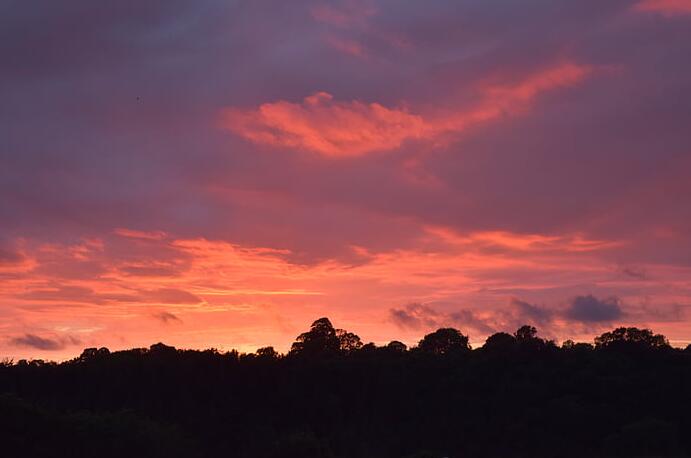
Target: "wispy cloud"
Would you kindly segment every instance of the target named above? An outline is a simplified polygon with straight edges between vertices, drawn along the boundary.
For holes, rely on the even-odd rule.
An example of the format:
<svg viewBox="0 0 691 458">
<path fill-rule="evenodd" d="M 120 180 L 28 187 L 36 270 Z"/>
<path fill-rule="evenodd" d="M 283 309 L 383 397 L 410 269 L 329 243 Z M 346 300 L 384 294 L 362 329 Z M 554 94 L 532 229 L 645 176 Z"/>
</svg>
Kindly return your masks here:
<svg viewBox="0 0 691 458">
<path fill-rule="evenodd" d="M 310 11 L 312 18 L 316 21 L 331 26 L 339 28 L 350 28 L 361 25 L 370 17 L 377 13 L 377 8 L 368 2 L 351 0 L 340 2 L 337 5 L 324 3 L 313 7 Z"/>
<path fill-rule="evenodd" d="M 521 81 L 510 83 L 485 83 L 480 89 L 482 94 L 480 102 L 472 107 L 445 114 L 416 114 L 403 107 L 390 108 L 376 102 L 348 101 L 337 101 L 330 93 L 318 92 L 297 103 L 282 100 L 263 104 L 256 109 L 228 108 L 221 117 L 223 127 L 252 142 L 275 147 L 309 151 L 333 158 L 359 156 L 374 152 L 390 150 L 401 147 L 406 141 L 417 140 L 435 141 L 445 134 L 462 132 L 470 127 L 527 110 L 531 101 L 542 92 L 577 85 L 593 72 L 592 66 L 565 62 L 536 72 Z"/>
<path fill-rule="evenodd" d="M 168 237 L 166 233 L 162 231 L 141 231 L 124 228 L 116 228 L 113 232 L 117 235 L 124 237 L 137 239 L 150 240 L 162 240 Z"/>
<path fill-rule="evenodd" d="M 672 16 L 687 15 L 691 14 L 691 0 L 642 0 L 635 4 L 633 8 L 635 11 L 642 12 L 658 13 L 667 16 Z"/>
<path fill-rule="evenodd" d="M 164 324 L 177 323 L 182 323 L 182 320 L 177 316 L 170 312 L 162 311 L 157 313 L 153 314 L 153 317 L 160 321 Z"/>
<path fill-rule="evenodd" d="M 27 347 L 40 350 L 53 351 L 61 350 L 68 346 L 80 345 L 81 341 L 73 336 L 59 337 L 42 337 L 35 334 L 28 333 L 21 336 L 14 337 L 9 339 L 9 344 L 18 347 Z"/>
<path fill-rule="evenodd" d="M 18 252 L 0 247 L 0 265 L 5 264 L 17 264 L 23 260 L 23 256 Z"/>
</svg>

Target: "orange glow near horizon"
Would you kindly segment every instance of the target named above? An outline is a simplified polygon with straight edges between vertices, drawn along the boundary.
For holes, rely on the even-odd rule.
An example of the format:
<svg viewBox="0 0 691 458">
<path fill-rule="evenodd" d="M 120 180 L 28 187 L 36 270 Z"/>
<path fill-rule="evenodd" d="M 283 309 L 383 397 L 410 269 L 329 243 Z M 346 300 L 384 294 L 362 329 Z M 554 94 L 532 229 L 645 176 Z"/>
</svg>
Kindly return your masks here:
<svg viewBox="0 0 691 458">
<path fill-rule="evenodd" d="M 21 320 L 24 331 L 17 337 L 39 335 L 51 340 L 55 348 L 40 349 L 3 346 L 0 351 L 10 357 L 68 358 L 74 356 L 84 346 L 107 346 L 114 349 L 149 345 L 159 340 L 184 348 L 214 348 L 250 351 L 270 344 L 285 352 L 295 336 L 319 316 L 328 315 L 337 325 L 360 333 L 364 340 L 383 343 L 395 338 L 414 344 L 428 328 L 402 328 L 392 321 L 388 311 L 414 302 L 433 309 L 438 323 L 460 326 L 477 346 L 491 329 L 509 330 L 523 319 L 503 309 L 515 300 L 515 290 L 545 292 L 564 283 L 584 282 L 601 283 L 623 281 L 611 265 L 597 256 L 616 247 L 619 243 L 583 239 L 580 235 L 564 237 L 500 232 L 457 233 L 444 227 L 428 227 L 416 248 L 372 253 L 361 247 L 352 248 L 365 261 L 355 265 L 329 260 L 305 266 L 288 261 L 289 250 L 238 246 L 227 242 L 198 239 L 173 239 L 161 232 L 147 233 L 122 229 L 114 231 L 119 243 L 131 243 L 152 254 L 143 259 L 115 261 L 105 253 L 110 249 L 107 242 L 92 239 L 71 245 L 41 245 L 31 248 L 25 241 L 24 260 L 5 272 L 13 275 L 1 284 L 0 299 L 13 307 L 15 319 Z M 589 337 L 601 328 L 580 327 L 556 318 L 543 332 L 552 337 Z M 446 302 L 465 304 L 467 323 L 457 323 L 443 310 Z M 666 272 L 666 287 L 671 293 L 670 279 L 676 277 L 679 289 L 690 287 L 681 270 L 676 275 Z M 652 306 L 642 298 L 625 298 L 633 308 Z M 8 335 L 16 335 L 15 324 L 8 319 L 1 330 Z M 79 267 L 95 268 L 103 269 L 97 276 Z M 65 266 L 74 268 L 71 278 L 66 275 Z M 57 263 L 64 267 L 62 271 L 50 270 Z"/>
</svg>

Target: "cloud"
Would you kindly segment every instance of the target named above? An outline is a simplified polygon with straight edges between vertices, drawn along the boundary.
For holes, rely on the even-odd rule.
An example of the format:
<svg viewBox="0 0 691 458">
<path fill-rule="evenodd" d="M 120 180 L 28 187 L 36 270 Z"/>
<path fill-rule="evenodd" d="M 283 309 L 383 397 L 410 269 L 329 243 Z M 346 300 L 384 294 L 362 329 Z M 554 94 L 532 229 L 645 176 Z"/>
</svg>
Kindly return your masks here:
<svg viewBox="0 0 691 458">
<path fill-rule="evenodd" d="M 0 248 L 0 265 L 5 264 L 16 264 L 21 262 L 25 259 L 20 253 L 6 249 Z"/>
<path fill-rule="evenodd" d="M 472 126 L 526 110 L 530 101 L 542 92 L 579 83 L 593 71 L 592 66 L 563 62 L 539 71 L 516 83 L 484 83 L 480 89 L 482 96 L 480 102 L 468 109 L 449 114 L 423 115 L 413 114 L 406 108 L 389 108 L 376 102 L 366 103 L 358 100 L 350 101 L 338 101 L 328 92 L 317 92 L 297 104 L 283 100 L 263 104 L 256 109 L 245 110 L 234 108 L 227 109 L 222 113 L 221 126 L 254 143 L 283 148 L 309 151 L 329 157 L 353 157 L 379 151 L 386 151 L 401 147 L 407 141 L 424 139 L 430 141 L 438 139 L 445 134 L 461 132 Z"/>
<path fill-rule="evenodd" d="M 165 324 L 174 323 L 182 323 L 182 320 L 178 317 L 172 313 L 166 311 L 163 311 L 153 314 L 153 317 Z"/>
<path fill-rule="evenodd" d="M 116 228 L 113 232 L 117 235 L 124 237 L 137 239 L 150 240 L 162 240 L 166 238 L 167 234 L 162 231 L 140 231 L 123 228 Z"/>
<path fill-rule="evenodd" d="M 511 329 L 521 313 L 510 297 L 556 312 L 551 326 L 558 337 L 570 337 L 581 324 L 562 315 L 573 296 L 590 293 L 599 298 L 618 295 L 627 325 L 645 323 L 675 339 L 688 338 L 689 322 L 672 322 L 653 311 L 691 304 L 691 222 L 690 135 L 691 32 L 682 2 L 580 0 L 571 2 L 467 1 L 396 2 L 375 0 L 240 2 L 155 0 L 145 9 L 116 5 L 93 9 L 86 0 L 71 2 L 16 2 L 3 10 L 2 70 L 3 108 L 0 112 L 0 247 L 13 254 L 0 255 L 0 335 L 17 336 L 45 325 L 96 329 L 93 341 L 116 348 L 153 340 L 163 329 L 150 313 L 167 309 L 183 318 L 186 325 L 163 328 L 173 343 L 194 347 L 256 343 L 288 346 L 302 325 L 325 313 L 348 321 L 362 336 L 383 341 L 403 333 L 389 318 L 389 309 L 416 300 L 448 316 L 460 307 L 492 327 Z M 203 299 L 203 303 L 168 305 L 142 298 L 139 293 L 164 288 L 185 290 Z M 245 123 L 242 134 L 217 128 L 219 110 L 231 106 Z M 175 239 L 207 240 L 208 250 L 182 258 Z M 447 227 L 464 240 L 452 241 L 426 231 L 429 225 Z M 619 265 L 646 272 L 645 282 L 616 270 Z M 262 256 L 250 247 L 285 249 L 288 255 Z M 332 94 L 308 104 L 303 98 L 319 91 Z M 290 332 L 278 330 L 275 315 L 282 315 Z M 81 241 L 102 239 L 104 248 Z M 255 311 L 266 304 L 274 315 Z M 58 286 L 87 287 L 90 293 Z M 357 245 L 365 255 L 350 256 Z M 320 159 L 359 156 L 357 160 Z"/>
<path fill-rule="evenodd" d="M 634 5 L 633 10 L 641 12 L 647 12 L 658 13 L 667 16 L 674 16 L 691 14 L 691 0 L 642 0 Z"/>
<path fill-rule="evenodd" d="M 469 328 L 481 334 L 489 334 L 493 333 L 497 330 L 495 317 L 489 316 L 482 317 L 477 311 L 466 309 L 453 312 L 448 315 L 454 324 L 454 325 L 465 329 Z"/>
<path fill-rule="evenodd" d="M 604 299 L 599 299 L 590 294 L 586 296 L 578 296 L 574 298 L 564 314 L 566 318 L 584 323 L 599 323 L 610 322 L 622 318 L 623 314 L 620 298 L 612 297 Z"/>
<path fill-rule="evenodd" d="M 585 325 L 606 324 L 623 316 L 618 297 L 600 300 L 592 296 L 577 296 L 571 302 L 568 309 L 561 311 L 555 308 L 537 305 L 515 298 L 510 299 L 507 307 L 496 308 L 487 310 L 469 309 L 459 309 L 446 312 L 425 304 L 413 303 L 401 308 L 389 308 L 389 319 L 402 330 L 424 331 L 445 326 L 450 326 L 471 331 L 471 336 L 487 335 L 500 331 L 509 332 L 525 324 L 536 326 L 544 335 L 552 337 L 565 331 L 574 332 L 573 322 L 578 322 Z M 653 315 L 646 310 L 645 317 L 649 318 Z"/>
<path fill-rule="evenodd" d="M 51 285 L 47 286 L 38 286 L 16 296 L 24 300 L 35 301 L 58 302 L 65 302 L 87 304 L 105 304 L 111 302 L 137 302 L 137 298 L 133 295 L 126 292 L 116 293 L 106 292 L 97 292 L 88 287 L 69 285 L 56 286 Z"/>
<path fill-rule="evenodd" d="M 151 265 L 124 265 L 117 268 L 123 275 L 134 277 L 173 277 L 180 274 L 181 270 L 183 270 L 181 266 L 168 264 L 155 263 Z"/>
<path fill-rule="evenodd" d="M 184 304 L 190 305 L 202 303 L 202 300 L 198 296 L 183 290 L 172 288 L 160 288 L 155 290 L 143 292 L 141 295 L 147 301 L 159 302 L 165 304 Z"/>
<path fill-rule="evenodd" d="M 645 270 L 637 267 L 631 266 L 623 266 L 620 268 L 620 272 L 629 277 L 641 280 L 645 280 L 649 278 Z"/>
<path fill-rule="evenodd" d="M 510 304 L 513 306 L 517 313 L 517 320 L 524 324 L 526 323 L 542 326 L 549 326 L 554 318 L 554 312 L 546 308 L 531 304 L 527 302 L 512 298 Z"/>
<path fill-rule="evenodd" d="M 389 319 L 400 328 L 406 330 L 429 330 L 446 326 L 454 326 L 466 329 L 471 329 L 483 334 L 489 334 L 495 331 L 495 327 L 492 322 L 492 317 L 480 317 L 476 311 L 466 309 L 456 310 L 452 312 L 448 313 L 438 311 L 427 305 L 419 303 L 411 303 L 402 308 L 393 308 L 389 310 Z"/>
<path fill-rule="evenodd" d="M 389 310 L 389 314 L 392 321 L 398 326 L 404 329 L 418 330 L 424 328 L 429 328 L 441 326 L 441 322 L 445 318 L 433 309 L 423 304 L 417 303 L 411 303 L 400 309 L 393 308 Z"/>
<path fill-rule="evenodd" d="M 362 44 L 357 41 L 352 39 L 342 38 L 331 35 L 326 38 L 326 40 L 329 45 L 338 51 L 343 53 L 354 57 L 363 58 L 367 57 L 367 53 Z"/>
<path fill-rule="evenodd" d="M 43 337 L 33 334 L 27 333 L 22 336 L 14 337 L 9 340 L 10 345 L 21 347 L 27 347 L 41 350 L 52 351 L 61 350 L 70 345 L 78 345 L 82 342 L 74 337 L 70 336 L 58 338 L 49 338 Z"/>
<path fill-rule="evenodd" d="M 607 250 L 621 246 L 621 242 L 617 241 L 588 239 L 578 234 L 547 235 L 543 234 L 525 234 L 500 231 L 481 231 L 461 234 L 447 227 L 433 226 L 429 225 L 424 228 L 428 234 L 432 234 L 450 244 L 461 247 L 474 247 L 495 252 L 499 250 L 519 252 L 564 252 L 583 253 L 594 251 Z"/>
<path fill-rule="evenodd" d="M 58 286 L 40 287 L 32 289 L 20 295 L 23 299 L 38 301 L 63 301 L 86 302 L 98 302 L 97 297 L 92 289 L 86 287 L 65 285 L 63 286 Z"/>
<path fill-rule="evenodd" d="M 332 95 L 325 92 L 318 92 L 304 99 L 302 104 L 281 101 L 263 104 L 256 110 L 245 111 L 233 109 L 227 110 L 224 115 L 223 125 L 237 134 L 255 143 L 315 152 L 330 157 L 358 156 L 374 151 L 388 150 L 398 147 L 407 140 L 424 136 L 428 128 L 422 117 L 409 113 L 406 109 L 388 108 L 378 103 L 366 103 L 358 101 L 344 102 L 334 100 Z"/>
<path fill-rule="evenodd" d="M 376 8 L 364 2 L 348 1 L 337 6 L 324 4 L 313 7 L 310 11 L 312 18 L 316 21 L 333 27 L 345 29 L 363 25 L 366 20 L 377 12 Z"/>
</svg>

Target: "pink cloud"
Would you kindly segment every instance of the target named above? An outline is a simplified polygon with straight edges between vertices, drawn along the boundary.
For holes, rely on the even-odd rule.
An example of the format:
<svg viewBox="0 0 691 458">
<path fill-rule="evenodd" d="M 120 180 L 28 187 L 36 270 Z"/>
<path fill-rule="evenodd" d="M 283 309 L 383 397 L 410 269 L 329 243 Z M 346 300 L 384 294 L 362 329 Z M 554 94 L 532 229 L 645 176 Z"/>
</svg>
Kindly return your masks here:
<svg viewBox="0 0 691 458">
<path fill-rule="evenodd" d="M 634 10 L 642 12 L 652 12 L 661 14 L 667 16 L 671 16 L 691 14 L 691 0 L 643 0 L 634 5 Z"/>
<path fill-rule="evenodd" d="M 367 53 L 363 47 L 358 41 L 351 39 L 347 39 L 341 38 L 334 36 L 327 36 L 327 43 L 333 48 L 340 52 L 354 57 L 363 58 L 367 58 Z"/>
<path fill-rule="evenodd" d="M 350 28 L 364 23 L 366 19 L 376 14 L 377 9 L 370 5 L 364 2 L 350 0 L 343 2 L 338 6 L 324 4 L 316 6 L 310 10 L 311 16 L 316 21 L 331 26 L 341 28 Z"/>
<path fill-rule="evenodd" d="M 247 110 L 232 108 L 225 111 L 222 117 L 222 126 L 254 143 L 269 145 L 274 147 L 308 151 L 329 157 L 351 157 L 400 148 L 406 141 L 415 140 L 438 141 L 443 135 L 462 132 L 472 126 L 490 121 L 509 114 L 521 113 L 529 108 L 530 102 L 542 92 L 576 85 L 594 71 L 590 66 L 566 62 L 536 72 L 521 81 L 508 84 L 484 83 L 480 89 L 481 99 L 476 105 L 450 113 L 424 115 L 411 113 L 407 108 L 389 108 L 375 102 L 369 103 L 358 101 L 337 101 L 331 94 L 319 92 L 305 98 L 301 104 L 283 101 L 262 104 L 256 109 Z"/>
<path fill-rule="evenodd" d="M 148 231 L 150 232 L 134 230 L 125 228 L 116 228 L 113 232 L 117 235 L 122 237 L 138 239 L 151 240 L 162 240 L 166 238 L 167 234 L 162 231 Z"/>
<path fill-rule="evenodd" d="M 315 152 L 330 157 L 359 156 L 374 151 L 389 150 L 400 146 L 405 140 L 424 136 L 429 128 L 422 117 L 411 113 L 404 109 L 388 108 L 378 103 L 366 103 L 358 101 L 343 102 L 334 100 L 333 96 L 324 92 L 318 92 L 304 99 L 302 103 L 294 103 L 283 101 L 263 104 L 256 110 L 227 110 L 224 116 L 223 125 L 237 134 L 255 143 Z"/>
</svg>

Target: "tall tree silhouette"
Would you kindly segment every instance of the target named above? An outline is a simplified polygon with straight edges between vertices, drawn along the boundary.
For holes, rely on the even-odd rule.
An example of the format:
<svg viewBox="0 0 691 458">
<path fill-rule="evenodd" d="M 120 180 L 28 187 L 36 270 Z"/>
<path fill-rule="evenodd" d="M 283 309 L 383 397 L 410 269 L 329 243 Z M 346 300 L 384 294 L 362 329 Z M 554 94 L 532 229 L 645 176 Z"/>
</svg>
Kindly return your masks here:
<svg viewBox="0 0 691 458">
<path fill-rule="evenodd" d="M 360 337 L 353 333 L 340 329 L 335 329 L 328 318 L 324 317 L 318 319 L 312 323 L 310 330 L 298 336 L 292 346 L 290 351 L 290 355 L 312 356 L 345 353 L 350 353 L 361 348 L 362 344 Z"/>
</svg>

